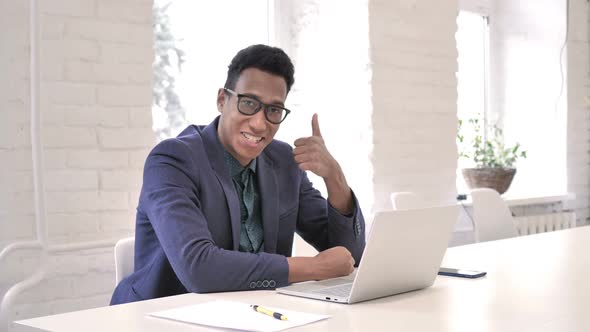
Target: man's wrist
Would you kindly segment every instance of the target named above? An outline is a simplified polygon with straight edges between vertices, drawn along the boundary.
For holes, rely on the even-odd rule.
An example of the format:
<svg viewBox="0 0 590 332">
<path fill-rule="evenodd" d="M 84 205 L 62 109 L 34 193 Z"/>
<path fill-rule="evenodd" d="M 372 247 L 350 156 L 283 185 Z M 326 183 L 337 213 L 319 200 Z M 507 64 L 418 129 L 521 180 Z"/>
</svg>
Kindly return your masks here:
<svg viewBox="0 0 590 332">
<path fill-rule="evenodd" d="M 316 261 L 315 257 L 287 257 L 287 259 L 289 270 L 288 279 L 289 283 L 301 282 L 303 281 L 316 280 L 314 273 L 316 270 L 314 266 Z"/>
<path fill-rule="evenodd" d="M 352 192 L 340 167 L 337 165 L 336 169 L 331 174 L 333 175 L 329 178 L 324 178 L 328 194 L 328 201 L 331 206 L 344 216 L 352 213 L 354 209 L 354 203 L 352 197 Z"/>
<path fill-rule="evenodd" d="M 323 177 L 324 182 L 325 182 L 327 187 L 330 186 L 337 186 L 342 184 L 342 182 L 343 178 L 345 183 L 345 180 L 343 172 L 340 166 L 337 161 L 334 160 L 334 163 L 332 167 L 330 167 L 330 171 L 329 171 L 327 176 Z"/>
</svg>

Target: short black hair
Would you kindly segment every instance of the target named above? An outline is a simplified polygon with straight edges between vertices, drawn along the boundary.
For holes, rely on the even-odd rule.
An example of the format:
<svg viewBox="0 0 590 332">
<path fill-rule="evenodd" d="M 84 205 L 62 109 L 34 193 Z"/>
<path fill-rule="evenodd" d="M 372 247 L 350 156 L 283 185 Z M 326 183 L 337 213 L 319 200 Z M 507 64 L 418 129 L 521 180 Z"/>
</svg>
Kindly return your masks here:
<svg viewBox="0 0 590 332">
<path fill-rule="evenodd" d="M 227 78 L 224 87 L 230 89 L 234 89 L 238 79 L 242 71 L 249 68 L 255 68 L 271 74 L 283 77 L 286 83 L 288 94 L 294 82 L 294 67 L 288 55 L 282 49 L 260 44 L 255 44 L 239 51 L 232 60 L 228 67 Z"/>
</svg>

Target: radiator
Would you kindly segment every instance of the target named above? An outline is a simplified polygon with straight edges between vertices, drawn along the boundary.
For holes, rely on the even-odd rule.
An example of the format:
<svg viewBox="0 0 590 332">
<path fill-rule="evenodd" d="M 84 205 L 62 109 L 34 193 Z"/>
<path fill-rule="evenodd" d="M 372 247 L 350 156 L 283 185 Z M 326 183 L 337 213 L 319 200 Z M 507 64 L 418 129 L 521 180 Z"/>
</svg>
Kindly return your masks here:
<svg viewBox="0 0 590 332">
<path fill-rule="evenodd" d="M 516 228 L 517 228 L 519 235 L 527 235 L 553 231 L 576 227 L 576 217 L 575 212 L 560 212 L 558 213 L 552 213 L 540 215 L 524 216 L 514 218 Z"/>
</svg>

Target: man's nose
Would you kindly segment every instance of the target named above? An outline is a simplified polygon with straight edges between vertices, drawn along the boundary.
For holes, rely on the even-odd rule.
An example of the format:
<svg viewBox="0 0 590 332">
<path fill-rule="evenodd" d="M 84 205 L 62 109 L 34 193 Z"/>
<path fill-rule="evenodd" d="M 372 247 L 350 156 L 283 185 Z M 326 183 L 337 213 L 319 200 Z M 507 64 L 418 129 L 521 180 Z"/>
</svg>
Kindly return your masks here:
<svg viewBox="0 0 590 332">
<path fill-rule="evenodd" d="M 262 131 L 266 129 L 266 124 L 267 126 L 265 115 L 265 110 L 264 105 L 261 110 L 255 114 L 251 116 L 249 123 L 253 130 Z"/>
</svg>

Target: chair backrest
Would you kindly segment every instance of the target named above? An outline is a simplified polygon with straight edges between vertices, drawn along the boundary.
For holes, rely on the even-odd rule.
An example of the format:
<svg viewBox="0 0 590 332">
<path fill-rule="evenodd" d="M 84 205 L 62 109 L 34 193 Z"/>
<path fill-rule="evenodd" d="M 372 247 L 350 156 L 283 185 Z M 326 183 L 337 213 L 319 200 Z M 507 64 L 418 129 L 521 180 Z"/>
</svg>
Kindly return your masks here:
<svg viewBox="0 0 590 332">
<path fill-rule="evenodd" d="M 514 237 L 518 235 L 511 212 L 506 204 L 497 191 L 487 188 L 478 188 L 471 190 L 471 195 L 473 203 L 474 217 L 474 230 L 476 242 L 482 242 Z"/>
<path fill-rule="evenodd" d="M 420 198 L 416 193 L 412 192 L 395 192 L 391 194 L 391 200 L 392 206 L 394 210 L 402 210 L 415 209 L 422 208 L 424 204 Z"/>
<path fill-rule="evenodd" d="M 120 240 L 116 243 L 114 249 L 115 263 L 116 281 L 116 285 L 127 276 L 131 274 L 134 270 L 134 244 L 135 240 L 134 237 L 128 237 Z"/>
</svg>

